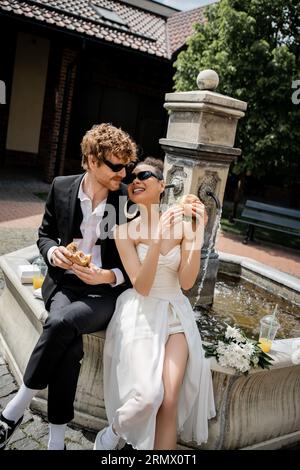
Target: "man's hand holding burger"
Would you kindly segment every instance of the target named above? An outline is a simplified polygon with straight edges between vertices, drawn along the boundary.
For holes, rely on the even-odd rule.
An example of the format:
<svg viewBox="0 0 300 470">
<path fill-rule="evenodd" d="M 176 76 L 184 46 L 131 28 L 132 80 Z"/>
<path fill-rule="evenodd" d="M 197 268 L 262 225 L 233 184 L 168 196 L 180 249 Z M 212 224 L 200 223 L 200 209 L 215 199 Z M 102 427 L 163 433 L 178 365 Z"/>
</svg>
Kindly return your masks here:
<svg viewBox="0 0 300 470">
<path fill-rule="evenodd" d="M 54 266 L 64 269 L 70 269 L 73 263 L 68 258 L 69 254 L 70 254 L 66 247 L 62 246 L 58 246 L 53 252 L 51 257 L 51 261 Z"/>
<path fill-rule="evenodd" d="M 110 270 L 100 268 L 92 263 L 87 267 L 81 266 L 75 263 L 74 263 L 71 268 L 75 275 L 85 283 L 89 285 L 108 284 L 112 284 L 116 282 L 116 278 L 114 272 Z"/>
</svg>

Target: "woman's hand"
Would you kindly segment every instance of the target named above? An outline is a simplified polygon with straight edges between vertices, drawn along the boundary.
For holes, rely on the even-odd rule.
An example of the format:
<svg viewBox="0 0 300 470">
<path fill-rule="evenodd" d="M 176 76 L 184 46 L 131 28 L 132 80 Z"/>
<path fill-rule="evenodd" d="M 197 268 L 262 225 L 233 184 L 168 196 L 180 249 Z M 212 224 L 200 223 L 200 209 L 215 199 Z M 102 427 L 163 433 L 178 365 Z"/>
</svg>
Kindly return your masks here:
<svg viewBox="0 0 300 470">
<path fill-rule="evenodd" d="M 205 228 L 206 225 L 208 220 L 208 218 L 205 206 L 200 200 L 198 200 L 192 203 L 192 215 L 194 219 L 196 227 L 197 228 L 199 228 L 199 224 L 203 224 Z"/>
<path fill-rule="evenodd" d="M 199 199 L 191 204 L 191 209 L 192 223 L 188 222 L 184 222 L 184 236 L 186 240 L 194 243 L 195 241 L 197 246 L 201 247 L 203 242 L 204 236 L 204 232 L 205 228 L 208 218 L 204 205 Z"/>
<path fill-rule="evenodd" d="M 112 271 L 100 268 L 95 265 L 91 263 L 89 267 L 84 267 L 74 263 L 71 268 L 75 275 L 85 283 L 89 285 L 108 284 L 116 282 L 115 275 Z"/>
<path fill-rule="evenodd" d="M 161 215 L 158 227 L 158 240 L 161 241 L 165 239 L 170 239 L 174 237 L 174 233 L 171 232 L 176 226 L 181 228 L 183 219 L 184 212 L 182 206 L 176 206 L 170 208 L 165 212 Z"/>
</svg>

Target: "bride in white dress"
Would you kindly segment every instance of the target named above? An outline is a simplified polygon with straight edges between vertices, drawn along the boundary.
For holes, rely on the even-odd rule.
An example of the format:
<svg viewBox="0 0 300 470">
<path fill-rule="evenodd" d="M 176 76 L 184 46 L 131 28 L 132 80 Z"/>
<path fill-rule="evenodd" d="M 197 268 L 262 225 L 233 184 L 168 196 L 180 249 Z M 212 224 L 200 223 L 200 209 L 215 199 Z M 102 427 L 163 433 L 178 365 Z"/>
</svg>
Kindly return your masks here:
<svg viewBox="0 0 300 470">
<path fill-rule="evenodd" d="M 119 296 L 114 314 L 106 332 L 104 352 L 104 396 L 107 415 L 110 426 L 99 432 L 93 449 L 115 449 L 125 440 L 136 449 L 175 449 L 178 435 L 186 442 L 193 441 L 200 444 L 208 439 L 208 420 L 215 415 L 213 392 L 209 360 L 205 359 L 200 336 L 189 300 L 180 289 L 190 289 L 196 280 L 200 267 L 200 254 L 204 231 L 204 205 L 199 201 L 192 204 L 191 209 L 194 217 L 193 230 L 185 230 L 192 227 L 192 222 L 183 222 L 183 209 L 179 205 L 169 209 L 160 216 L 158 209 L 161 195 L 164 190 L 162 161 L 148 157 L 145 161 L 138 164 L 134 170 L 128 189 L 129 198 L 139 206 L 140 216 L 125 225 L 119 226 L 115 233 L 116 244 L 124 266 L 134 287 L 127 290 Z"/>
</svg>

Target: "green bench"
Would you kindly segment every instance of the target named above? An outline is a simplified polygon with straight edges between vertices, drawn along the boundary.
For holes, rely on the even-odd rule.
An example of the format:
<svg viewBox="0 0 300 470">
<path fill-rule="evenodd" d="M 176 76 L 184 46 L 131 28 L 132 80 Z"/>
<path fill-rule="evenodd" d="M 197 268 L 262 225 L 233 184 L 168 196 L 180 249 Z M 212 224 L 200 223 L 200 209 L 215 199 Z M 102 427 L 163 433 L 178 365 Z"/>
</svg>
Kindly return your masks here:
<svg viewBox="0 0 300 470">
<path fill-rule="evenodd" d="M 273 205 L 251 200 L 247 200 L 239 218 L 235 218 L 234 221 L 240 222 L 248 225 L 247 233 L 243 243 L 247 244 L 249 240 L 254 241 L 254 232 L 256 227 L 277 231 L 296 236 L 300 236 L 300 210 L 296 210 Z"/>
</svg>

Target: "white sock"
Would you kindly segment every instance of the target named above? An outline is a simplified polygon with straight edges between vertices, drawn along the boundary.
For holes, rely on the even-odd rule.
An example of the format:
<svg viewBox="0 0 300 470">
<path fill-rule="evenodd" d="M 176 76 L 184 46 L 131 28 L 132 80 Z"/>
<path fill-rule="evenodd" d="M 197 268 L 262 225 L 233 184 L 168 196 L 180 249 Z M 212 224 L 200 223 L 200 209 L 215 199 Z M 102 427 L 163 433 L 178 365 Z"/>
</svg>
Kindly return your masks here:
<svg viewBox="0 0 300 470">
<path fill-rule="evenodd" d="M 36 394 L 39 391 L 28 388 L 23 383 L 15 396 L 7 405 L 2 413 L 4 417 L 8 420 L 16 422 L 23 416 L 25 410 L 29 405 L 32 399 Z"/>
<path fill-rule="evenodd" d="M 64 445 L 65 433 L 67 424 L 58 425 L 50 423 L 49 424 L 49 433 L 48 450 L 64 450 Z"/>
<path fill-rule="evenodd" d="M 120 437 L 113 431 L 112 425 L 111 425 L 107 427 L 106 430 L 101 437 L 101 440 L 104 447 L 109 450 L 110 449 L 114 449 L 117 445 L 119 441 Z"/>
</svg>

